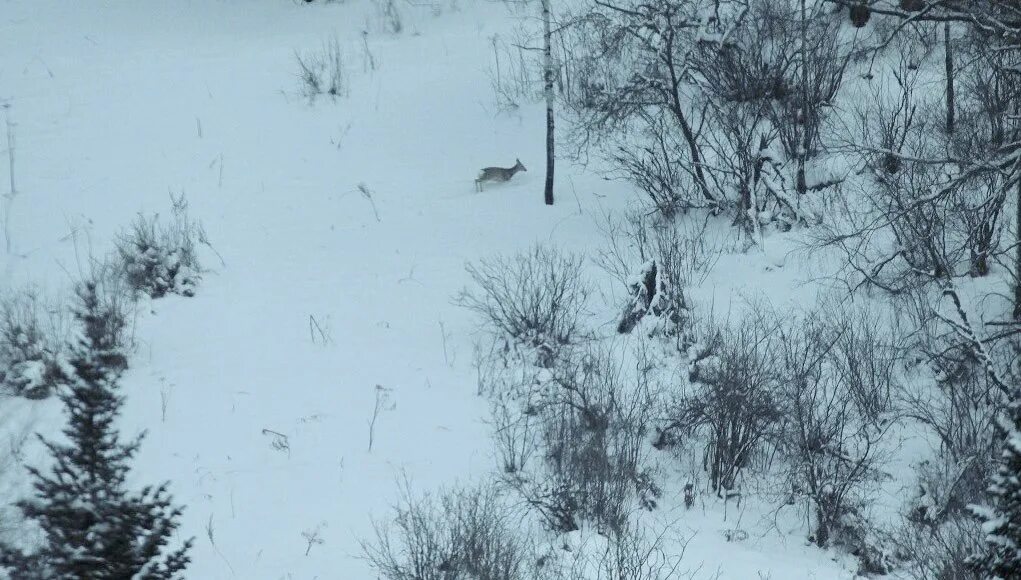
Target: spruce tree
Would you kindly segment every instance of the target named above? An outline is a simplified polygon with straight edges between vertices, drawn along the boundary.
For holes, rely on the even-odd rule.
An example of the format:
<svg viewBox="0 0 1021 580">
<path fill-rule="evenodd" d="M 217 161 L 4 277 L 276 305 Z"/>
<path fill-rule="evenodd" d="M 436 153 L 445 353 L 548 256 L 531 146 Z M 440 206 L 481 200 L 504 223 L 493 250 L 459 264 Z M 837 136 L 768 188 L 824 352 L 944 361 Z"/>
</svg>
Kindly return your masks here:
<svg viewBox="0 0 1021 580">
<path fill-rule="evenodd" d="M 39 525 L 46 540 L 36 552 L 27 553 L 5 547 L 0 557 L 16 579 L 164 580 L 179 578 L 188 563 L 191 540 L 170 551 L 167 544 L 177 528 L 181 509 L 173 505 L 166 484 L 131 493 L 126 486 L 126 477 L 143 436 L 123 443 L 114 423 L 123 403 L 117 383 L 127 364 L 122 341 L 125 319 L 120 305 L 103 296 L 95 282 L 80 286 L 75 317 L 80 327 L 80 336 L 72 354 L 73 377 L 61 396 L 67 415 L 66 444 L 43 440 L 53 459 L 53 467 L 46 473 L 38 469 L 29 469 L 34 479 L 35 498 L 18 504 L 25 516 Z"/>
<path fill-rule="evenodd" d="M 1005 442 L 989 490 L 991 506 L 972 506 L 973 512 L 983 521 L 984 551 L 972 557 L 971 564 L 983 577 L 1007 580 L 1021 577 L 1021 400 L 1016 399 L 1009 405 L 1007 415 L 998 419 L 998 430 Z"/>
</svg>

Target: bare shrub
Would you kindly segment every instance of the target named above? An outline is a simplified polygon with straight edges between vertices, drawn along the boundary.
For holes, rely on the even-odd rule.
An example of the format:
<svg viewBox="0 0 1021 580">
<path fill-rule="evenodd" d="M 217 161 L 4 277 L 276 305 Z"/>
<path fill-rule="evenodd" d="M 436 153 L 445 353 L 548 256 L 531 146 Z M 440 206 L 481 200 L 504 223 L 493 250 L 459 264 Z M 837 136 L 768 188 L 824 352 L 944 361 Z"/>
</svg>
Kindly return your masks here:
<svg viewBox="0 0 1021 580">
<path fill-rule="evenodd" d="M 683 152 L 686 144 L 676 133 L 671 122 L 661 117 L 653 115 L 641 115 L 613 134 L 601 137 L 604 155 L 614 166 L 613 174 L 633 183 L 639 191 L 645 194 L 655 210 L 669 218 L 690 209 L 711 206 L 706 199 L 692 195 L 696 188 L 687 167 L 689 162 Z"/>
<path fill-rule="evenodd" d="M 990 173 L 969 181 L 967 186 L 950 199 L 951 206 L 949 211 L 951 227 L 956 230 L 968 252 L 968 274 L 973 277 L 986 276 L 990 271 L 990 263 L 999 251 L 1002 231 L 1001 217 L 1005 206 L 1007 189 L 999 175 Z"/>
<path fill-rule="evenodd" d="M 301 94 L 311 102 L 321 95 L 327 95 L 334 99 L 344 97 L 349 94 L 349 83 L 346 63 L 338 39 L 334 37 L 322 43 L 318 50 L 304 53 L 296 52 L 295 56 L 300 84 Z"/>
<path fill-rule="evenodd" d="M 660 430 L 655 446 L 662 448 L 677 442 L 681 437 L 698 435 L 704 439 L 703 467 L 708 472 L 711 488 L 719 494 L 734 489 L 739 475 L 780 418 L 780 410 L 777 395 L 775 354 L 780 339 L 778 319 L 764 314 L 750 317 L 739 324 L 710 330 L 703 340 L 690 347 L 688 388 L 679 394 L 668 410 L 668 421 Z"/>
<path fill-rule="evenodd" d="M 32 399 L 46 398 L 67 379 L 68 365 L 66 354 L 68 328 L 64 308 L 46 306 L 41 300 L 37 292 L 31 289 L 26 289 L 4 296 L 0 301 L 0 386 L 5 392 Z"/>
<path fill-rule="evenodd" d="M 590 350 L 570 360 L 563 360 L 542 380 L 534 384 L 531 395 L 509 411 L 510 401 L 505 399 L 501 416 L 496 417 L 497 427 L 506 433 L 498 439 L 505 462 L 504 481 L 519 493 L 541 516 L 549 529 L 561 532 L 578 530 L 583 522 L 590 522 L 606 532 L 621 530 L 631 512 L 637 508 L 654 509 L 660 492 L 646 457 L 649 411 L 654 405 L 654 397 L 645 372 L 639 372 L 632 386 L 623 382 L 613 353 Z M 518 461 L 508 462 L 507 457 L 517 457 Z"/>
<path fill-rule="evenodd" d="M 1010 377 L 1017 359 L 1017 345 L 1009 339 L 1010 333 L 989 338 L 962 336 L 962 323 L 944 316 L 933 292 L 913 292 L 916 309 L 913 320 L 917 329 L 913 343 L 919 357 L 914 380 L 904 382 L 897 392 L 897 407 L 902 415 L 917 422 L 932 432 L 939 444 L 939 454 L 949 466 L 973 465 L 981 474 L 996 445 L 993 427 L 996 415 L 1006 402 L 1006 394 L 1002 389 L 1000 376 Z M 956 497 L 959 507 L 977 499 L 985 486 L 984 482 L 974 482 L 970 494 Z M 954 489 L 964 490 L 955 484 Z"/>
<path fill-rule="evenodd" d="M 962 464 L 989 453 L 994 446 L 992 427 L 1002 398 L 994 386 L 987 381 L 983 370 L 968 352 L 948 351 L 931 360 L 936 375 L 932 381 L 915 381 L 904 386 L 900 393 L 900 406 L 905 416 L 916 420 L 933 432 L 939 440 L 941 452 L 955 462 Z"/>
<path fill-rule="evenodd" d="M 784 69 L 788 75 L 786 83 L 789 88 L 773 104 L 770 113 L 787 159 L 802 159 L 814 157 L 821 152 L 821 133 L 826 116 L 838 93 L 853 54 L 845 45 L 840 33 L 840 19 L 811 8 L 804 24 L 805 51 L 801 51 L 802 24 L 797 13 L 777 14 L 780 3 L 762 2 L 766 15 L 771 13 L 771 19 L 788 22 L 783 36 L 790 47 L 792 37 L 797 37 L 798 52 L 791 57 L 798 60 L 797 67 Z M 805 183 L 800 183 L 798 191 L 803 194 Z"/>
<path fill-rule="evenodd" d="M 588 291 L 582 275 L 582 257 L 563 253 L 549 246 L 536 245 L 532 249 L 510 257 L 504 256 L 481 260 L 466 267 L 475 284 L 475 288 L 462 290 L 456 299 L 456 303 L 476 313 L 495 331 L 506 336 L 518 344 L 538 350 L 541 366 L 549 366 L 560 347 L 577 342 L 582 338 L 580 318 L 585 309 Z"/>
<path fill-rule="evenodd" d="M 915 535 L 933 534 L 942 543 L 941 566 L 955 567 L 963 562 L 956 553 L 962 524 L 973 517 L 967 507 L 984 499 L 998 443 L 993 425 L 1004 400 L 1002 393 L 988 380 L 983 368 L 971 352 L 944 337 L 936 344 L 950 345 L 930 357 L 929 363 L 936 375 L 927 381 L 923 373 L 900 389 L 899 405 L 905 417 L 915 420 L 935 436 L 939 444 L 935 457 L 920 464 L 917 470 L 917 490 L 906 517 L 905 542 Z"/>
<path fill-rule="evenodd" d="M 841 85 L 850 56 L 841 43 L 838 20 L 812 7 L 803 14 L 793 5 L 781 2 L 753 1 L 748 3 L 748 12 L 724 42 L 701 42 L 694 53 L 694 70 L 709 104 L 711 121 L 719 130 L 704 134 L 713 182 L 728 191 L 739 207 L 735 220 L 754 234 L 758 225 L 753 219 L 768 222 L 780 218 L 780 227 L 787 229 L 808 217 L 800 215 L 801 204 L 788 198 L 782 166 L 787 161 L 797 162 L 796 171 L 789 172 L 795 184 L 791 191 L 802 195 L 808 191 L 805 162 L 819 153 L 821 127 L 827 111 Z"/>
<path fill-rule="evenodd" d="M 815 220 L 787 191 L 807 192 L 805 161 L 820 152 L 820 125 L 841 84 L 850 56 L 841 43 L 838 20 L 815 7 L 803 16 L 786 3 L 762 1 L 696 1 L 679 3 L 603 3 L 575 19 L 565 73 L 573 78 L 567 105 L 574 114 L 573 144 L 581 151 L 595 150 L 610 162 L 616 173 L 635 184 L 665 217 L 695 207 L 735 211 L 735 220 L 757 236 L 759 220 L 779 222 L 782 228 Z M 784 163 L 797 160 L 796 188 L 789 188 Z"/>
<path fill-rule="evenodd" d="M 532 465 L 533 458 L 542 451 L 539 429 L 541 418 L 536 409 L 535 397 L 526 395 L 524 400 L 516 399 L 513 394 L 527 391 L 519 386 L 510 387 L 504 384 L 499 391 L 495 393 L 491 406 L 490 421 L 502 472 L 511 476 L 521 472 Z"/>
<path fill-rule="evenodd" d="M 650 3 L 632 1 L 615 4 L 600 3 L 574 22 L 572 38 L 579 65 L 587 68 L 571 74 L 577 80 L 588 74 L 578 91 L 586 97 L 573 102 L 574 124 L 571 141 L 581 150 L 593 148 L 609 160 L 622 176 L 632 181 L 651 198 L 656 208 L 668 215 L 688 207 L 718 207 L 721 197 L 706 175 L 707 167 L 701 148 L 704 118 L 700 100 L 690 94 L 692 69 L 690 55 L 696 43 L 705 38 L 726 37 L 738 17 L 733 2 Z M 711 11 L 716 18 L 706 20 L 703 15 Z M 593 68 L 594 59 L 602 63 Z M 659 33 L 647 35 L 653 29 Z"/>
<path fill-rule="evenodd" d="M 865 160 L 874 171 L 895 174 L 900 170 L 902 163 L 898 153 L 917 153 L 917 145 L 914 150 L 905 151 L 906 147 L 913 146 L 919 134 L 919 105 L 915 93 L 919 73 L 902 60 L 899 67 L 891 71 L 890 80 L 896 87 L 888 87 L 885 83 L 879 82 L 867 98 L 860 101 L 853 114 L 859 135 L 852 137 L 848 141 L 858 141 L 868 148 L 862 151 Z M 892 92 L 897 96 L 894 100 L 887 96 Z"/>
<path fill-rule="evenodd" d="M 665 545 L 665 532 L 654 534 L 632 522 L 618 533 L 606 537 L 600 536 L 591 539 L 572 549 L 573 556 L 552 577 L 566 578 L 570 580 L 663 580 L 674 579 L 689 575 L 690 571 L 681 569 L 686 543 L 677 547 Z"/>
<path fill-rule="evenodd" d="M 886 393 L 893 387 L 883 382 L 891 379 L 884 369 L 865 381 L 846 373 L 846 357 L 864 354 L 861 350 L 872 346 L 865 342 L 848 342 L 841 348 L 836 347 L 854 325 L 848 323 L 845 313 L 826 317 L 819 312 L 813 312 L 781 332 L 779 342 L 782 378 L 779 391 L 784 420 L 780 435 L 782 448 L 787 454 L 794 495 L 808 498 L 811 505 L 814 527 L 811 538 L 818 546 L 842 545 L 859 552 L 867 549 L 863 513 L 871 500 L 870 485 L 883 477 L 878 465 L 882 457 L 881 443 L 890 423 L 870 412 L 876 396 L 863 396 L 855 391 L 863 386 Z M 880 566 L 883 559 L 876 554 L 858 553 L 873 566 Z"/>
<path fill-rule="evenodd" d="M 980 160 L 995 156 L 989 148 L 997 130 L 996 115 L 979 111 L 962 110 L 963 122 L 949 136 L 943 129 L 939 107 L 918 97 L 919 69 L 910 55 L 902 55 L 901 61 L 889 72 L 894 96 L 881 83 L 855 112 L 856 135 L 848 138 L 848 148 L 855 151 L 872 173 L 875 186 L 862 193 L 866 208 L 858 215 L 852 214 L 843 231 L 831 233 L 829 242 L 845 250 L 850 267 L 866 283 L 895 294 L 962 275 L 983 276 L 989 272 L 991 260 L 997 258 L 1007 191 L 1003 171 Z"/>
<path fill-rule="evenodd" d="M 708 92 L 721 101 L 740 102 L 760 102 L 783 99 L 792 95 L 792 76 L 797 64 L 799 39 L 794 15 L 784 3 L 753 1 L 749 5 L 749 12 L 725 43 L 703 42 L 696 45 L 692 56 L 701 81 Z"/>
<path fill-rule="evenodd" d="M 119 235 L 116 242 L 118 260 L 116 266 L 132 291 L 154 298 L 159 298 L 171 293 L 189 297 L 194 295 L 201 274 L 196 245 L 202 229 L 189 218 L 186 203 L 183 198 L 174 198 L 171 218 L 168 223 L 161 222 L 159 214 L 149 216 L 139 215 L 128 231 Z"/>
<path fill-rule="evenodd" d="M 832 356 L 833 371 L 855 400 L 855 407 L 864 413 L 863 419 L 874 424 L 882 423 L 886 414 L 893 410 L 893 400 L 900 382 L 897 378 L 906 347 L 893 333 L 884 330 L 887 326 L 886 321 L 867 308 L 849 309 L 844 307 L 841 311 L 840 333 L 833 347 Z"/>
<path fill-rule="evenodd" d="M 957 232 L 968 252 L 968 274 L 976 278 L 990 273 L 990 263 L 1000 251 L 1004 212 L 1008 193 L 1013 188 L 1007 183 L 1008 176 L 998 171 L 984 171 L 963 180 L 949 201 L 949 226 Z M 1021 93 L 1015 78 L 998 80 L 999 75 L 975 67 L 966 84 L 970 90 L 964 94 L 971 96 L 958 113 L 959 121 L 949 139 L 948 148 L 955 157 L 962 159 L 993 158 L 1004 142 L 1007 128 L 1010 124 L 1007 118 L 1012 106 L 1009 100 L 1011 94 Z"/>
<path fill-rule="evenodd" d="M 494 487 L 486 486 L 444 491 L 437 496 L 414 497 L 406 484 L 402 490 L 402 497 L 391 522 L 375 522 L 375 539 L 361 542 L 364 556 L 381 577 L 390 580 L 445 580 L 474 578 L 492 580 L 524 580 L 531 577 L 526 534 L 520 531 L 519 521 Z"/>
<path fill-rule="evenodd" d="M 969 561 L 974 554 L 980 551 L 984 535 L 977 520 L 971 517 L 954 517 L 934 527 L 918 526 L 913 523 L 906 523 L 891 539 L 900 565 L 898 571 L 915 580 L 979 580 L 984 577 L 975 571 Z"/>
</svg>

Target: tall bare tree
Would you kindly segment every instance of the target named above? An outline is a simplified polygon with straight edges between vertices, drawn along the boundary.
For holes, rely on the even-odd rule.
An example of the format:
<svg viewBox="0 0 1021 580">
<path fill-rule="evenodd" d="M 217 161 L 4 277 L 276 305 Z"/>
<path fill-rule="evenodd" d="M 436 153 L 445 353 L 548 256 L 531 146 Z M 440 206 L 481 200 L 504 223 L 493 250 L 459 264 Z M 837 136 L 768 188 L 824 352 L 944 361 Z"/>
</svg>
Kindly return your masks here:
<svg viewBox="0 0 1021 580">
<path fill-rule="evenodd" d="M 544 73 L 544 97 L 546 105 L 546 173 L 544 199 L 546 205 L 554 205 L 554 194 L 553 190 L 554 182 L 555 157 L 554 116 L 553 103 L 554 99 L 553 84 L 553 62 L 551 48 L 551 15 L 550 0 L 542 0 L 542 14 L 544 31 L 543 35 Z"/>
</svg>

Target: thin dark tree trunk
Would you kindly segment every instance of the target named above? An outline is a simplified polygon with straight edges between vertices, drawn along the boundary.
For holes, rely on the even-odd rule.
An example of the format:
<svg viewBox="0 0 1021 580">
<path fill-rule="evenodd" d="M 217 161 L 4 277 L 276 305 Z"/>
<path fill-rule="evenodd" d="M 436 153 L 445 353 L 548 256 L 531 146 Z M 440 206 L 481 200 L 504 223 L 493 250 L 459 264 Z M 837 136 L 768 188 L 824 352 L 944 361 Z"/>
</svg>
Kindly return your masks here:
<svg viewBox="0 0 1021 580">
<path fill-rule="evenodd" d="M 1015 248 L 1015 270 L 1014 303 L 1013 316 L 1015 320 L 1021 321 L 1021 180 L 1019 180 L 1016 187 L 1015 222 L 1016 233 Z M 1014 108 L 1015 112 L 1015 117 L 1021 115 L 1021 103 L 1015 98 Z M 1021 132 L 1016 129 L 1012 132 L 1014 141 L 1021 139 Z M 1018 164 L 1015 163 L 1013 169 L 1015 179 L 1019 170 Z M 1016 95 L 1017 88 L 1015 83 L 1011 87 L 1012 94 Z"/>
<path fill-rule="evenodd" d="M 680 106 L 678 101 L 673 107 L 675 115 L 680 125 L 684 137 L 688 145 L 696 178 L 697 184 L 702 192 L 704 198 L 708 201 L 715 203 L 716 199 L 711 193 L 705 176 L 700 153 L 694 133 L 683 111 Z"/>
<path fill-rule="evenodd" d="M 554 182 L 555 154 L 553 99 L 553 67 L 551 49 L 550 0 L 543 0 L 542 8 L 544 31 L 544 93 L 546 104 L 546 175 L 544 195 L 545 205 L 554 205 Z"/>
<path fill-rule="evenodd" d="M 955 119 L 955 102 L 954 69 L 950 23 L 945 21 L 944 26 L 945 60 L 946 88 L 946 130 L 948 134 L 954 133 Z"/>
<path fill-rule="evenodd" d="M 704 198 L 715 205 L 716 201 L 710 190 L 705 176 L 698 144 L 693 130 L 685 114 L 681 100 L 680 89 L 681 80 L 678 73 L 673 51 L 675 38 L 673 28 L 668 26 L 666 44 L 662 59 L 669 73 L 670 80 L 669 95 L 664 95 L 668 100 L 668 107 L 678 122 L 688 146 L 695 175 L 696 184 L 702 192 Z"/>
<path fill-rule="evenodd" d="M 706 200 L 715 204 L 716 200 L 711 193 L 703 170 L 701 156 L 695 135 L 685 114 L 680 100 L 679 87 L 680 81 L 677 76 L 672 57 L 666 62 L 671 78 L 671 101 L 669 106 L 680 126 L 683 135 L 688 145 L 697 184 Z"/>
<path fill-rule="evenodd" d="M 797 158 L 798 163 L 797 170 L 796 189 L 799 194 L 804 195 L 807 191 L 807 183 L 805 166 L 808 153 L 810 135 L 809 128 L 810 121 L 809 116 L 807 41 L 807 25 L 805 0 L 801 0 L 800 5 L 801 29 L 801 41 L 800 54 L 802 83 L 801 100 L 801 124 L 802 136 Z"/>
<path fill-rule="evenodd" d="M 1014 299 L 1014 308 L 1013 315 L 1015 319 L 1021 321 L 1021 181 L 1019 181 L 1017 186 L 1016 213 L 1016 224 L 1017 238 L 1015 248 L 1015 276 Z"/>
</svg>

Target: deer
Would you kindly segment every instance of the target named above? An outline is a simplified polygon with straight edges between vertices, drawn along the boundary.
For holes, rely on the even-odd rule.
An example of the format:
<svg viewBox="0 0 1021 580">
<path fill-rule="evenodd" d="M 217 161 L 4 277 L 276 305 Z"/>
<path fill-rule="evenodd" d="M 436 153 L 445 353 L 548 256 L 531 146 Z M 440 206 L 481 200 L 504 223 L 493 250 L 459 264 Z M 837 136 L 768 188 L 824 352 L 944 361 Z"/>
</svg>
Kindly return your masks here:
<svg viewBox="0 0 1021 580">
<path fill-rule="evenodd" d="M 508 168 L 496 167 L 486 167 L 481 170 L 478 177 L 475 181 L 476 190 L 482 192 L 484 182 L 505 182 L 509 180 L 518 172 L 527 170 L 520 160 L 516 158 L 516 164 L 512 167 Z"/>
</svg>

